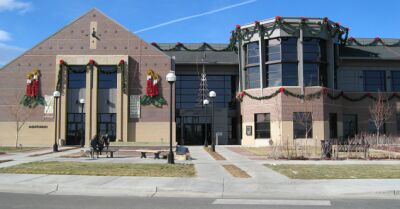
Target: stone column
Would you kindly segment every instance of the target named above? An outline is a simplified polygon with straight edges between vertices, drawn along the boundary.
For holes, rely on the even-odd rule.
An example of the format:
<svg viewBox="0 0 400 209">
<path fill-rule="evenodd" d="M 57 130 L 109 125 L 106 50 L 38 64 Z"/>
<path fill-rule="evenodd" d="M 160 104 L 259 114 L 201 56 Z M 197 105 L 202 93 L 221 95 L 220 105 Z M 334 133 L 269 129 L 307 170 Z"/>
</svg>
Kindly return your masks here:
<svg viewBox="0 0 400 209">
<path fill-rule="evenodd" d="M 300 86 L 301 90 L 301 94 L 304 94 L 304 69 L 303 52 L 303 29 L 301 28 L 299 32 L 300 34 L 297 43 L 298 64 L 298 85 Z"/>
</svg>

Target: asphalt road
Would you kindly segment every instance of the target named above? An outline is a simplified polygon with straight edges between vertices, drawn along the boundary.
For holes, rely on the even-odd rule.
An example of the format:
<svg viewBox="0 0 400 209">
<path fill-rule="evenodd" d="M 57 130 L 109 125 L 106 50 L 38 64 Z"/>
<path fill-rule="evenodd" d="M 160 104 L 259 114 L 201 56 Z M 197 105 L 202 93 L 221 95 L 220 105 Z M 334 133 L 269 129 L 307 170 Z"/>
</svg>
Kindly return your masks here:
<svg viewBox="0 0 400 209">
<path fill-rule="evenodd" d="M 344 199 L 322 200 L 298 200 L 294 199 L 288 200 L 279 200 L 229 199 L 212 199 L 190 198 L 161 198 L 155 197 L 151 198 L 131 197 L 99 197 L 77 196 L 45 195 L 23 194 L 0 193 L 0 209 L 73 209 L 150 209 L 203 209 L 208 208 L 217 209 L 245 209 L 249 208 L 278 209 L 312 209 L 316 208 L 333 209 L 396 209 L 400 208 L 400 199 L 381 199 L 377 200 L 371 199 Z"/>
</svg>

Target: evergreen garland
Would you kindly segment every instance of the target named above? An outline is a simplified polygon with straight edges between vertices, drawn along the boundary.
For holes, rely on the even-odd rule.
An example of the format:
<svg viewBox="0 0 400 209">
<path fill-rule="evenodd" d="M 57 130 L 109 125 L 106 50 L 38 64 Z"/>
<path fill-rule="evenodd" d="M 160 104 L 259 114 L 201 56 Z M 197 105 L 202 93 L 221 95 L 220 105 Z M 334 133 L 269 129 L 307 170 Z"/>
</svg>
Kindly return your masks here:
<svg viewBox="0 0 400 209">
<path fill-rule="evenodd" d="M 252 99 L 257 100 L 268 100 L 276 96 L 280 93 L 282 93 L 286 95 L 287 96 L 295 97 L 295 98 L 308 100 L 319 99 L 321 96 L 326 95 L 329 99 L 333 100 L 337 100 L 341 98 L 353 102 L 357 102 L 362 100 L 366 98 L 368 98 L 375 101 L 378 99 L 375 97 L 370 93 L 366 93 L 357 98 L 352 98 L 347 95 L 342 91 L 338 94 L 333 94 L 329 93 L 327 89 L 323 88 L 322 90 L 307 94 L 304 95 L 291 92 L 288 90 L 281 87 L 274 92 L 268 95 L 262 96 L 260 97 L 252 95 L 245 91 L 239 92 L 236 97 L 242 103 L 244 95 L 245 96 L 247 96 Z M 399 94 L 395 92 L 385 100 L 389 101 L 396 98 L 400 100 L 400 96 Z"/>
<path fill-rule="evenodd" d="M 384 46 L 389 47 L 399 47 L 400 45 L 400 40 L 392 44 L 388 44 L 384 42 L 381 38 L 377 37 L 372 41 L 369 43 L 363 44 L 361 43 L 356 39 L 352 37 L 349 37 L 347 40 L 346 44 L 349 45 L 366 46 L 377 46 L 379 43 Z"/>
</svg>

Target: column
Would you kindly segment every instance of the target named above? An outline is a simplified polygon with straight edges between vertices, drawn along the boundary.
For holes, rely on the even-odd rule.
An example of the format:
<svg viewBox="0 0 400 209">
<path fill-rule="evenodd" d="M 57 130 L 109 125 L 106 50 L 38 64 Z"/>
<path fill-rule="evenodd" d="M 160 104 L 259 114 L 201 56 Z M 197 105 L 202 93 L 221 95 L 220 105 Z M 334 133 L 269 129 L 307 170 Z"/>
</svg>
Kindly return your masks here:
<svg viewBox="0 0 400 209">
<path fill-rule="evenodd" d="M 300 34 L 297 43 L 298 64 L 298 84 L 301 88 L 301 94 L 304 94 L 304 77 L 303 52 L 303 30 L 301 27 L 299 32 Z"/>
</svg>

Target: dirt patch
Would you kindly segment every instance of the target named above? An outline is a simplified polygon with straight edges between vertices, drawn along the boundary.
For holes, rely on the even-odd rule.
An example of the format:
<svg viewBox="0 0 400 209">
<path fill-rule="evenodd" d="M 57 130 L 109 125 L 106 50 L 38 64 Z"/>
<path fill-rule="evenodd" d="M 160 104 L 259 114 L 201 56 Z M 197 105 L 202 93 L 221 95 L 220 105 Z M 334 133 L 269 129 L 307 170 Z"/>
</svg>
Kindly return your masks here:
<svg viewBox="0 0 400 209">
<path fill-rule="evenodd" d="M 218 161 L 222 160 L 226 160 L 223 156 L 216 152 L 212 152 L 210 148 L 206 147 L 203 149 L 210 154 L 214 159 Z"/>
<path fill-rule="evenodd" d="M 223 166 L 233 177 L 238 178 L 251 178 L 251 177 L 248 173 L 236 166 L 232 164 L 226 164 L 228 165 L 223 165 Z"/>
</svg>

